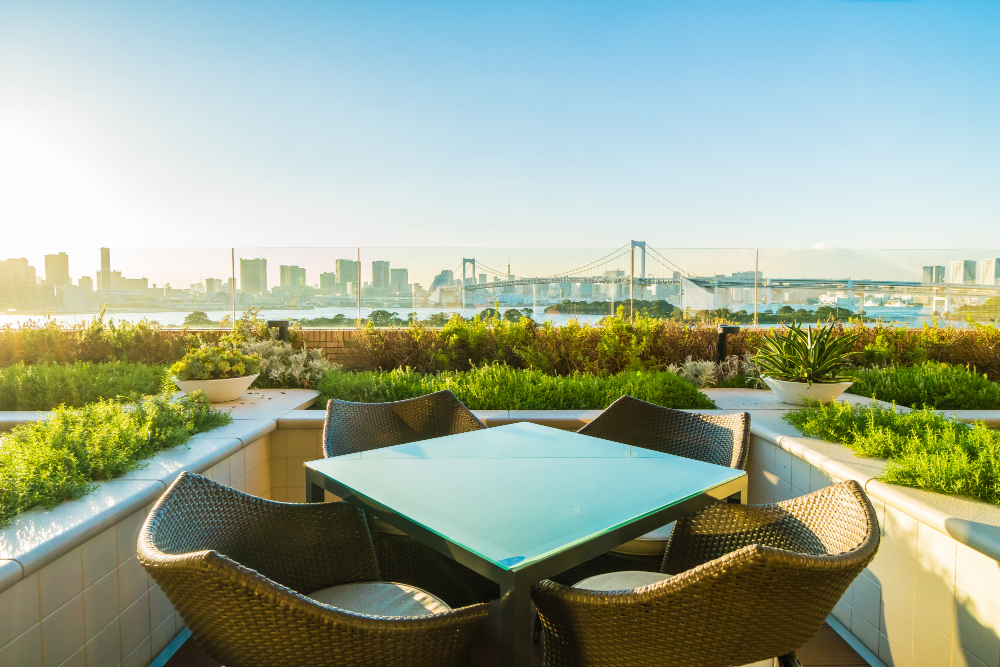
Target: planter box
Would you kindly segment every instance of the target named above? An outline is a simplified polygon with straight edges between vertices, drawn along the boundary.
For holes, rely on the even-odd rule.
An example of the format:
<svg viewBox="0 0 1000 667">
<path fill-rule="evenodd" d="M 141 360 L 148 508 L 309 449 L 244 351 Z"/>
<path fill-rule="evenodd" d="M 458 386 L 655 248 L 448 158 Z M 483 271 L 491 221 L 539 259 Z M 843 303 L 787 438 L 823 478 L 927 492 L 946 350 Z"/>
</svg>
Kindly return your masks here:
<svg viewBox="0 0 1000 667">
<path fill-rule="evenodd" d="M 50 510 L 36 508 L 17 516 L 12 524 L 0 530 L 0 666 L 79 665 L 107 667 L 121 664 L 145 667 L 184 627 L 165 596 L 146 574 L 135 556 L 138 533 L 154 502 L 183 470 L 196 472 L 243 491 L 263 497 L 271 497 L 270 435 L 277 426 L 277 417 L 295 407 L 304 407 L 316 401 L 316 392 L 265 390 L 248 397 L 242 405 L 230 407 L 234 423 L 194 437 L 188 444 L 162 452 L 148 461 L 146 467 L 115 480 L 99 483 L 96 491 L 78 500 L 67 501 Z M 0 422 L 10 427 L 37 417 L 34 413 L 27 415 L 0 413 Z"/>
</svg>

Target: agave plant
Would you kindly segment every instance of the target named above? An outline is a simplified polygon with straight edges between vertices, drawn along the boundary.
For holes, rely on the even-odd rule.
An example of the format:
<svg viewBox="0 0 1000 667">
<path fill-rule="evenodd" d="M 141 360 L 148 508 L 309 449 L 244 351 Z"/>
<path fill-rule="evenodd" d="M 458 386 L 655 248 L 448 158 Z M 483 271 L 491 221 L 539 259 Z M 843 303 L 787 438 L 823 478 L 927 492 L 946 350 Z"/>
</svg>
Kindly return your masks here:
<svg viewBox="0 0 1000 667">
<path fill-rule="evenodd" d="M 850 357 L 857 335 L 844 333 L 838 337 L 833 337 L 833 326 L 820 326 L 814 334 L 811 325 L 804 331 L 799 324 L 793 322 L 783 336 L 774 331 L 763 338 L 761 350 L 755 355 L 754 360 L 763 375 L 777 380 L 806 383 L 810 386 L 814 383 L 834 383 L 854 380 L 843 371 L 850 366 Z"/>
</svg>

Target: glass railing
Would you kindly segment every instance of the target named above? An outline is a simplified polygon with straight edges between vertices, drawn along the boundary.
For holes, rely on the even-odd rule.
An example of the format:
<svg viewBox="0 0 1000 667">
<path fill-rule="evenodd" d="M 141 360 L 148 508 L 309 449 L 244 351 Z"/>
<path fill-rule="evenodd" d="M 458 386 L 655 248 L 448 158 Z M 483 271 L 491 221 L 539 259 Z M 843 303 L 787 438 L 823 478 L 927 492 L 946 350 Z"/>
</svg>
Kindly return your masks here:
<svg viewBox="0 0 1000 667">
<path fill-rule="evenodd" d="M 679 319 L 718 319 L 765 326 L 793 319 L 881 320 L 914 327 L 934 321 L 964 325 L 968 319 L 987 321 L 1000 318 L 1000 250 L 888 250 L 753 248 L 666 248 L 628 241 L 617 247 L 565 248 L 301 248 L 249 247 L 205 249 L 96 248 L 63 250 L 53 246 L 51 255 L 0 255 L 0 325 L 49 318 L 62 322 L 82 322 L 104 311 L 109 319 L 158 321 L 163 326 L 220 327 L 247 308 L 260 308 L 260 318 L 297 320 L 307 327 L 355 327 L 359 319 L 386 326 L 400 326 L 416 319 L 429 325 L 441 324 L 453 312 L 468 318 L 495 308 L 500 316 L 521 317 L 563 324 L 573 317 L 591 323 L 618 310 Z"/>
</svg>

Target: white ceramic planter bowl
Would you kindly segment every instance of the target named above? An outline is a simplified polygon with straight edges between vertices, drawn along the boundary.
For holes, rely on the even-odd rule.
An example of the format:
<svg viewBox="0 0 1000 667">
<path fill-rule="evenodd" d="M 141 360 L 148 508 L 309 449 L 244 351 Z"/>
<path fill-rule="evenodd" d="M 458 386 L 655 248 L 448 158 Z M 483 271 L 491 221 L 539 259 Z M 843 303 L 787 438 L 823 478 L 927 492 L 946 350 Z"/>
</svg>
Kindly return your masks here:
<svg viewBox="0 0 1000 667">
<path fill-rule="evenodd" d="M 244 394 L 259 374 L 248 376 L 206 380 L 192 380 L 184 381 L 174 378 L 173 381 L 178 388 L 187 393 L 200 390 L 205 393 L 210 403 L 221 403 L 236 400 Z"/>
<path fill-rule="evenodd" d="M 821 403 L 828 403 L 835 400 L 854 383 L 850 382 L 828 383 L 818 383 L 814 382 L 811 386 L 804 382 L 794 382 L 777 380 L 762 376 L 764 381 L 775 393 L 782 402 L 795 405 L 805 405 L 805 400 L 817 401 Z"/>
</svg>

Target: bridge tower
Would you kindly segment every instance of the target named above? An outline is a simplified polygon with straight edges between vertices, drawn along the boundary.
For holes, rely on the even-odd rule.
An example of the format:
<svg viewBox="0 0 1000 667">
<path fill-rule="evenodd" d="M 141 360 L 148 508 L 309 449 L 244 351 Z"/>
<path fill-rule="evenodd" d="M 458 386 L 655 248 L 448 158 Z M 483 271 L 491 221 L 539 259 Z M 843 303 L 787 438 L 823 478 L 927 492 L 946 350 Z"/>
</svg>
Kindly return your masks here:
<svg viewBox="0 0 1000 667">
<path fill-rule="evenodd" d="M 476 260 L 473 258 L 463 258 L 462 263 L 462 281 L 463 303 L 463 308 L 475 307 L 475 290 L 470 290 L 466 289 L 466 285 L 472 284 L 476 284 Z M 471 278 L 467 278 L 467 267 L 471 265 Z"/>
<path fill-rule="evenodd" d="M 630 288 L 629 296 L 630 302 L 630 319 L 634 319 L 635 276 L 635 252 L 636 248 L 640 248 L 642 252 L 640 270 L 640 278 L 645 278 L 646 243 L 642 241 L 631 240 L 631 253 Z M 640 285 L 640 300 L 644 295 L 645 285 Z"/>
</svg>

